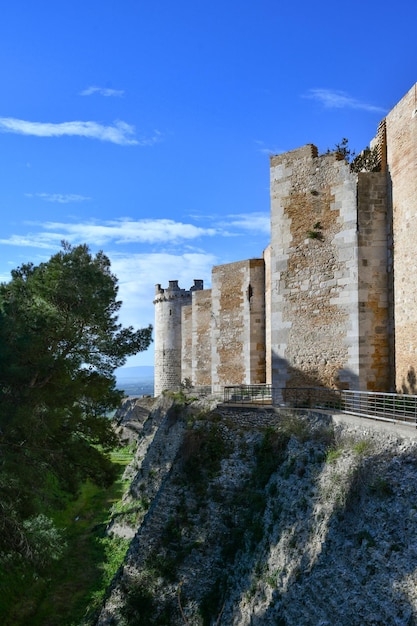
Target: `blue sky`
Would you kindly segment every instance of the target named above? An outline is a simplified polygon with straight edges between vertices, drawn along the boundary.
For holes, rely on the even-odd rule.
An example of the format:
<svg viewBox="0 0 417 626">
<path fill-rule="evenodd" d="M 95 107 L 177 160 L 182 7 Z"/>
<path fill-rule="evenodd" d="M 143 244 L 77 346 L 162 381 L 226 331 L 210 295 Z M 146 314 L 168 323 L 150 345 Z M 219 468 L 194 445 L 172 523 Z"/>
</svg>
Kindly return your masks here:
<svg viewBox="0 0 417 626">
<path fill-rule="evenodd" d="M 282 3 L 277 0 L 213 0 L 204 3 L 197 0 L 73 0 L 69 3 L 46 0 L 3 1 L 0 25 L 0 207 L 2 216 L 0 238 L 0 281 L 10 280 L 10 270 L 26 262 L 41 263 L 60 249 L 60 242 L 87 243 L 93 252 L 102 249 L 109 257 L 120 284 L 121 323 L 139 328 L 153 322 L 154 285 L 178 279 L 182 288 L 189 288 L 196 277 L 210 286 L 211 266 L 260 256 L 269 239 L 269 156 L 313 142 L 323 152 L 346 136 L 356 152 L 368 145 L 380 121 L 417 80 L 417 2 L 361 0 Z M 127 365 L 153 365 L 153 349 L 128 360 Z"/>
</svg>

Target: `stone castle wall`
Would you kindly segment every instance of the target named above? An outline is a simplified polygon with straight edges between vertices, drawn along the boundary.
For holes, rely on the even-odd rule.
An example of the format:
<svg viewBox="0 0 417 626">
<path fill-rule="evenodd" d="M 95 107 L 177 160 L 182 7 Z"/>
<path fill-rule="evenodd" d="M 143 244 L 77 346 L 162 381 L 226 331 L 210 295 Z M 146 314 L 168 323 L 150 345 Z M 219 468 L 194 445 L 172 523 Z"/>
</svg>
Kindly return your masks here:
<svg viewBox="0 0 417 626">
<path fill-rule="evenodd" d="M 195 386 L 208 386 L 212 385 L 211 374 L 212 334 L 212 311 L 211 307 L 212 291 L 210 289 L 193 293 L 192 307 L 193 311 L 192 318 L 192 374 L 190 378 Z"/>
<path fill-rule="evenodd" d="M 253 384 L 265 382 L 265 335 L 264 304 L 265 283 L 263 259 L 254 259 L 214 267 L 212 274 L 212 313 L 213 317 L 212 340 L 212 389 L 217 390 L 225 385 L 242 384 Z"/>
<path fill-rule="evenodd" d="M 192 326 L 193 312 L 192 299 L 189 304 L 182 307 L 181 314 L 181 363 L 180 384 L 187 380 L 192 380 L 193 376 L 193 362 L 192 357 L 193 345 Z"/>
<path fill-rule="evenodd" d="M 268 385 L 272 383 L 272 356 L 271 335 L 272 331 L 271 320 L 271 309 L 272 305 L 271 294 L 271 246 L 269 245 L 264 251 L 263 255 L 265 267 L 265 381 Z"/>
<path fill-rule="evenodd" d="M 181 290 L 174 280 L 166 291 L 157 284 L 155 327 L 155 393 L 180 384 L 186 377 L 195 385 L 211 385 L 215 392 L 227 385 L 271 383 L 276 387 L 323 386 L 363 390 L 417 392 L 417 231 L 415 224 L 417 213 L 417 83 L 379 125 L 376 137 L 371 144 L 377 155 L 380 171 L 355 172 L 339 152 L 319 155 L 313 144 L 270 158 L 271 218 L 271 243 L 260 258 L 213 267 L 212 290 L 203 290 L 201 280 L 189 291 Z"/>
<path fill-rule="evenodd" d="M 358 179 L 358 227 L 359 249 L 358 269 L 359 285 L 359 348 L 360 380 L 367 382 L 362 387 L 370 391 L 391 390 L 394 384 L 391 337 L 392 321 L 388 295 L 392 277 L 389 260 L 388 234 L 387 180 L 385 171 L 374 173 L 360 173 Z"/>
<path fill-rule="evenodd" d="M 387 162 L 392 204 L 391 209 L 392 214 L 394 283 L 395 355 L 396 389 L 417 393 L 416 375 L 417 349 L 417 230 L 416 226 L 417 202 L 417 84 L 413 87 L 386 117 Z"/>
<path fill-rule="evenodd" d="M 168 289 L 161 289 L 160 285 L 156 285 L 155 309 L 155 395 L 159 395 L 163 390 L 176 388 L 189 381 L 194 386 L 210 386 L 217 392 L 225 385 L 265 383 L 265 259 L 252 259 L 215 267 L 212 273 L 212 289 L 203 290 L 199 280 L 199 289 L 184 290 L 179 288 L 177 281 L 171 281 Z"/>
<path fill-rule="evenodd" d="M 357 388 L 359 383 L 358 321 L 357 317 L 358 303 L 357 276 L 358 252 L 356 225 L 356 175 L 351 173 L 348 164 L 336 154 L 318 156 L 316 146 L 309 145 L 300 149 L 271 158 L 271 225 L 272 357 L 272 383 L 278 386 L 298 387 L 316 385 L 345 388 Z"/>
</svg>

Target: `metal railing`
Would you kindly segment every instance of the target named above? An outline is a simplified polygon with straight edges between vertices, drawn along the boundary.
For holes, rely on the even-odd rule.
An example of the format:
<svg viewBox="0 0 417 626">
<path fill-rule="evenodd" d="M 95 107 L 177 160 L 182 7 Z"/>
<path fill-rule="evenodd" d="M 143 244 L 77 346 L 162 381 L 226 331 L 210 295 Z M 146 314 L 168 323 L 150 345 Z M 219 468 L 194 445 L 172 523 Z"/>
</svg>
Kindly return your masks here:
<svg viewBox="0 0 417 626">
<path fill-rule="evenodd" d="M 259 404 L 263 405 L 268 404 L 272 404 L 273 393 L 272 392 L 272 386 L 268 384 L 258 384 L 256 385 L 244 385 L 228 386 L 224 387 L 224 403 L 240 404 L 244 404 L 248 403 L 253 404 Z"/>
<path fill-rule="evenodd" d="M 279 388 L 268 385 L 239 385 L 224 387 L 224 403 L 231 404 L 251 404 L 281 406 L 292 408 L 311 408 L 335 411 L 385 421 L 406 423 L 417 426 L 417 395 L 409 395 L 392 393 L 343 390 L 316 387 L 294 388 Z"/>
</svg>

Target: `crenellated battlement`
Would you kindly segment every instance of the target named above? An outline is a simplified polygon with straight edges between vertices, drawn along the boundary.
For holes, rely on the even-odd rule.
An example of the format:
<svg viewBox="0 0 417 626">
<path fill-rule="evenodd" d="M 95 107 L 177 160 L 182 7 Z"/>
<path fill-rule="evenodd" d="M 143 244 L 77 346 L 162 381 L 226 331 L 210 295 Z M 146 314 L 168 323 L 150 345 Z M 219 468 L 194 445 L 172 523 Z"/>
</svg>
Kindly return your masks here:
<svg viewBox="0 0 417 626">
<path fill-rule="evenodd" d="M 195 279 L 192 287 L 188 290 L 179 287 L 178 280 L 170 280 L 167 288 L 162 288 L 160 284 L 155 285 L 155 297 L 154 301 L 155 307 L 155 394 L 159 395 L 163 390 L 179 386 L 182 381 L 181 366 L 182 318 L 182 309 L 191 304 L 193 293 L 203 290 L 203 280 Z"/>
<path fill-rule="evenodd" d="M 170 280 L 168 288 L 162 288 L 160 284 L 155 284 L 155 298 L 153 302 L 155 304 L 159 302 L 171 300 L 179 298 L 189 298 L 192 292 L 198 290 L 203 290 L 203 280 L 199 279 L 194 279 L 194 283 L 189 290 L 184 289 L 180 288 L 178 284 L 178 280 Z"/>
</svg>

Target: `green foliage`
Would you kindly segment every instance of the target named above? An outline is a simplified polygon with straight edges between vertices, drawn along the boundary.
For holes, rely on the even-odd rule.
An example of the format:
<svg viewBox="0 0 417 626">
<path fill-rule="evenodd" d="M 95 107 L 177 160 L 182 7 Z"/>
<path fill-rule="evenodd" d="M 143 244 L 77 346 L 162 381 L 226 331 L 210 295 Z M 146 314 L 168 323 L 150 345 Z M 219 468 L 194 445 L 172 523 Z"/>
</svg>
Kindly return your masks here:
<svg viewBox="0 0 417 626">
<path fill-rule="evenodd" d="M 311 239 L 317 239 L 321 240 L 323 239 L 322 226 L 320 220 L 313 225 L 313 228 L 307 231 L 307 237 Z"/>
<path fill-rule="evenodd" d="M 131 626 L 168 626 L 172 623 L 171 616 L 177 612 L 178 607 L 174 607 L 169 605 L 161 606 L 159 599 L 154 593 L 154 582 L 151 575 L 145 570 L 135 579 L 123 582 L 122 591 L 123 589 L 125 599 L 121 611 L 122 617 L 125 621 L 122 623 Z"/>
<path fill-rule="evenodd" d="M 175 404 L 174 405 L 177 409 L 184 407 L 192 403 L 197 400 L 197 397 L 191 396 L 186 392 L 188 388 L 183 384 L 182 387 L 179 391 L 173 392 L 175 391 L 163 391 L 163 395 L 167 396 L 173 399 Z"/>
<path fill-rule="evenodd" d="M 213 622 L 213 616 L 218 615 L 218 619 L 216 623 L 220 623 L 221 611 L 221 605 L 224 599 L 225 582 L 224 577 L 219 577 L 207 591 L 200 602 L 200 611 L 203 621 L 203 626 L 212 626 Z"/>
<path fill-rule="evenodd" d="M 50 561 L 59 559 L 62 555 L 66 546 L 62 533 L 55 526 L 52 519 L 43 514 L 42 513 L 23 521 L 23 526 L 28 544 L 28 549 L 30 552 L 31 560 L 43 569 Z"/>
<path fill-rule="evenodd" d="M 173 399 L 175 403 L 181 406 L 185 406 L 187 403 L 187 396 L 183 388 L 178 391 L 166 390 L 163 391 L 163 395 Z"/>
<path fill-rule="evenodd" d="M 326 442 L 330 439 L 332 439 L 333 431 L 325 426 L 313 429 L 309 420 L 305 416 L 291 412 L 284 412 L 281 416 L 279 424 L 279 431 L 288 438 L 294 437 L 302 443 L 312 439 Z"/>
<path fill-rule="evenodd" d="M 350 150 L 348 138 L 344 138 L 334 146 L 333 150 L 328 149 L 326 153 L 336 152 L 345 160 L 350 164 L 351 171 L 356 173 L 363 172 L 377 172 L 381 171 L 381 165 L 377 145 L 372 149 L 368 146 L 357 155 L 354 150 Z"/>
<path fill-rule="evenodd" d="M 156 605 L 152 591 L 149 587 L 146 580 L 140 580 L 132 584 L 124 589 L 125 593 L 125 601 L 122 608 L 122 616 L 126 619 L 128 624 L 132 626 L 149 626 L 155 623 L 154 619 L 155 615 Z"/>
<path fill-rule="evenodd" d="M 353 448 L 354 452 L 360 456 L 365 456 L 371 452 L 373 446 L 372 441 L 371 441 L 367 439 L 362 439 L 360 440 L 354 444 Z"/>
<path fill-rule="evenodd" d="M 116 572 L 122 563 L 128 549 L 130 541 L 124 537 L 112 536 L 105 535 L 107 536 L 97 538 L 97 541 L 100 547 L 100 551 L 104 557 L 101 566 L 102 571 L 101 588 L 99 593 L 102 600 L 103 593 L 109 586 Z"/>
<path fill-rule="evenodd" d="M 336 144 L 332 150 L 327 149 L 327 154 L 330 154 L 331 152 L 335 152 L 348 162 L 350 162 L 355 156 L 355 151 L 350 149 L 349 145 L 349 141 L 347 138 L 343 138 L 340 142 Z"/>
<path fill-rule="evenodd" d="M 307 233 L 307 238 L 311 239 L 315 239 L 322 240 L 323 238 L 321 231 L 312 229 L 314 230 L 308 230 Z"/>
<path fill-rule="evenodd" d="M 327 451 L 326 458 L 326 463 L 333 463 L 341 456 L 343 452 L 343 448 L 332 448 Z"/>
<path fill-rule="evenodd" d="M 145 497 L 133 501 L 129 498 L 123 501 L 119 501 L 112 509 L 113 516 L 117 517 L 119 522 L 134 526 L 137 524 L 138 520 L 142 518 L 144 513 L 149 507 L 149 500 Z"/>
<path fill-rule="evenodd" d="M 122 393 L 116 389 L 113 371 L 125 362 L 127 356 L 147 348 L 151 340 L 151 327 L 138 331 L 120 326 L 117 315 L 122 303 L 117 298 L 117 280 L 110 270 L 110 262 L 101 251 L 93 258 L 85 244 L 74 248 L 64 243 L 63 250 L 38 267 L 30 263 L 12 271 L 12 281 L 0 285 L 0 450 L 2 465 L 0 484 L 0 552 L 4 554 L 14 553 L 27 561 L 38 562 L 38 551 L 30 546 L 41 530 L 35 531 L 34 520 L 43 520 L 38 516 L 62 505 L 70 494 L 76 494 L 80 485 L 88 478 L 104 486 L 111 484 L 116 473 L 107 453 L 118 441 L 107 415 L 120 405 Z M 54 557 L 54 542 L 44 549 L 43 560 Z"/>
<path fill-rule="evenodd" d="M 221 468 L 221 461 L 230 451 L 230 446 L 223 437 L 221 429 L 216 422 L 205 422 L 207 423 L 195 425 L 185 433 L 179 453 L 182 460 L 183 470 L 189 482 L 194 485 L 207 480 L 218 474 Z"/>
<path fill-rule="evenodd" d="M 82 485 L 76 498 L 61 500 L 61 508 L 53 513 L 53 522 L 34 519 L 30 530 L 37 542 L 41 558 L 49 557 L 50 550 L 43 550 L 43 542 L 52 540 L 53 554 L 57 557 L 41 567 L 38 563 L 14 556 L 14 561 L 0 574 L 0 613 L 6 626 L 41 626 L 48 623 L 75 624 L 87 623 L 101 605 L 105 592 L 123 560 L 129 543 L 127 539 L 103 534 L 110 519 L 109 514 L 110 505 L 117 502 L 129 487 L 123 476 L 124 467 L 132 460 L 133 450 L 119 448 L 112 452 L 111 457 L 118 473 L 118 479 L 109 487 L 104 488 L 87 481 Z M 51 481 L 50 489 L 56 491 L 58 486 Z M 86 622 L 82 621 L 83 615 L 88 618 Z"/>
</svg>

